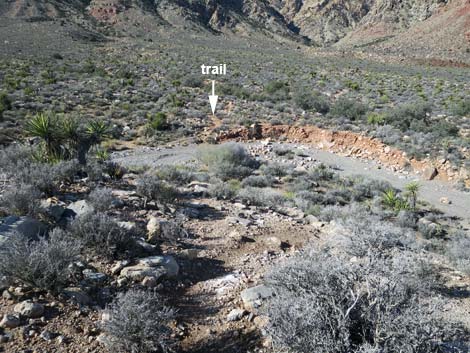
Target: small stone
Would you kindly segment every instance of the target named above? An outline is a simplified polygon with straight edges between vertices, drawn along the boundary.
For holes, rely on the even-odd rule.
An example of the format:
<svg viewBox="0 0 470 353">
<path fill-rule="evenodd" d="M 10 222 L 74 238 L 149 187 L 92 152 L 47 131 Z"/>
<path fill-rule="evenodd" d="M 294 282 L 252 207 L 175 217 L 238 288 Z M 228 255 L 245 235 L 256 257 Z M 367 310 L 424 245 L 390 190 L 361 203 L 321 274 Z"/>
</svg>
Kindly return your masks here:
<svg viewBox="0 0 470 353">
<path fill-rule="evenodd" d="M 146 276 L 142 281 L 142 285 L 149 288 L 154 288 L 157 284 L 157 279 L 155 277 L 151 276 Z"/>
<path fill-rule="evenodd" d="M 3 344 L 8 342 L 10 338 L 11 337 L 5 334 L 1 335 L 0 336 L 0 343 L 4 343 Z"/>
<path fill-rule="evenodd" d="M 20 326 L 21 322 L 19 318 L 16 316 L 10 314 L 6 314 L 0 322 L 0 327 L 3 328 L 7 328 L 11 329 Z"/>
<path fill-rule="evenodd" d="M 42 316 L 45 310 L 44 305 L 37 303 L 32 302 L 31 300 L 27 300 L 17 304 L 14 308 L 14 311 L 19 314 L 28 318 L 38 318 Z"/>
<path fill-rule="evenodd" d="M 428 167 L 424 170 L 423 175 L 424 179 L 429 180 L 433 180 L 438 174 L 438 170 L 434 167 Z"/>
<path fill-rule="evenodd" d="M 43 330 L 45 331 L 41 332 L 40 336 L 43 340 L 48 341 L 52 341 L 57 335 L 47 330 Z"/>
<path fill-rule="evenodd" d="M 452 204 L 452 201 L 450 200 L 446 197 L 441 197 L 440 200 L 441 203 L 449 205 Z"/>
<path fill-rule="evenodd" d="M 196 249 L 185 249 L 181 251 L 181 255 L 186 258 L 190 260 L 193 260 L 197 258 L 199 253 L 200 252 Z"/>
<path fill-rule="evenodd" d="M 241 292 L 241 298 L 243 302 L 246 309 L 249 310 L 260 307 L 262 303 L 262 301 L 271 297 L 275 294 L 272 289 L 264 285 L 260 285 L 255 287 L 247 288 Z"/>
<path fill-rule="evenodd" d="M 227 316 L 227 321 L 231 322 L 234 321 L 238 321 L 242 319 L 245 314 L 246 313 L 244 309 L 233 309 Z"/>
</svg>

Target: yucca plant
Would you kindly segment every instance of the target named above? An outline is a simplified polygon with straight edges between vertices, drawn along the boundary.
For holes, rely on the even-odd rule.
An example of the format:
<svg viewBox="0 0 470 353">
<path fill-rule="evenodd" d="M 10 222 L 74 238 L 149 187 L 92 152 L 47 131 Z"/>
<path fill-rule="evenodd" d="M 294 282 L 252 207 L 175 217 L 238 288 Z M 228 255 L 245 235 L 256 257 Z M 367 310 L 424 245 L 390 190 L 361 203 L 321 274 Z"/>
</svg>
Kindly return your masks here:
<svg viewBox="0 0 470 353">
<path fill-rule="evenodd" d="M 52 113 L 38 113 L 27 122 L 25 130 L 31 136 L 40 138 L 43 142 L 45 147 L 45 155 L 46 159 L 59 156 L 61 154 L 61 150 L 60 146 L 63 138 L 62 132 L 59 126 L 58 119 L 56 115 Z"/>
<path fill-rule="evenodd" d="M 384 190 L 382 197 L 382 201 L 385 206 L 390 208 L 394 208 L 396 203 L 398 199 L 398 197 L 396 193 L 393 189 L 389 189 L 385 191 Z"/>
<path fill-rule="evenodd" d="M 85 131 L 90 141 L 91 146 L 92 145 L 99 144 L 101 141 L 109 136 L 109 129 L 108 124 L 104 121 L 96 120 L 92 120 L 87 123 L 86 131 Z"/>
<path fill-rule="evenodd" d="M 405 188 L 406 191 L 405 196 L 408 198 L 410 207 L 413 211 L 414 209 L 415 211 L 417 202 L 418 194 L 420 187 L 419 183 L 414 181 L 406 185 Z"/>
</svg>

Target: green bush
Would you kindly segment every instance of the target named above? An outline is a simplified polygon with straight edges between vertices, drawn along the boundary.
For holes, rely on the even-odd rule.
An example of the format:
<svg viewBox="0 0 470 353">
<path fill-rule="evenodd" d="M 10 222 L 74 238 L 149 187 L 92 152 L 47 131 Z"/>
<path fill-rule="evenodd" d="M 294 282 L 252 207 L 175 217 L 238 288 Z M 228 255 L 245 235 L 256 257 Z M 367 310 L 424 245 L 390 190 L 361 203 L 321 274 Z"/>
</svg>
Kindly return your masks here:
<svg viewBox="0 0 470 353">
<path fill-rule="evenodd" d="M 0 120 L 3 116 L 3 112 L 11 109 L 11 102 L 7 94 L 3 92 L 0 92 Z"/>
<path fill-rule="evenodd" d="M 299 88 L 293 95 L 293 99 L 295 104 L 302 109 L 308 111 L 313 110 L 319 113 L 324 114 L 328 113 L 330 109 L 330 105 L 327 97 L 317 91 L 310 92 L 310 91 L 304 88 Z"/>
<path fill-rule="evenodd" d="M 330 113 L 333 117 L 338 118 L 344 117 L 352 121 L 358 121 L 362 119 L 367 112 L 368 109 L 366 105 L 347 98 L 341 97 L 335 102 L 330 110 Z"/>
<path fill-rule="evenodd" d="M 385 122 L 405 132 L 411 129 L 415 131 L 426 132 L 430 123 L 428 116 L 432 111 L 431 106 L 422 102 L 417 104 L 409 104 L 400 106 L 388 112 L 385 116 Z"/>
<path fill-rule="evenodd" d="M 170 127 L 169 126 L 166 114 L 162 112 L 159 112 L 152 116 L 148 116 L 149 122 L 149 126 L 152 130 L 161 131 L 166 130 Z"/>
<path fill-rule="evenodd" d="M 463 99 L 452 107 L 452 113 L 458 116 L 469 116 L 470 114 L 470 98 L 467 98 Z"/>
<path fill-rule="evenodd" d="M 198 155 L 199 159 L 208 167 L 210 172 L 214 174 L 218 177 L 224 180 L 235 179 L 242 179 L 250 174 L 259 167 L 259 163 L 251 157 L 247 151 L 240 145 L 232 143 L 228 143 L 217 146 L 203 146 L 199 148 Z"/>
</svg>

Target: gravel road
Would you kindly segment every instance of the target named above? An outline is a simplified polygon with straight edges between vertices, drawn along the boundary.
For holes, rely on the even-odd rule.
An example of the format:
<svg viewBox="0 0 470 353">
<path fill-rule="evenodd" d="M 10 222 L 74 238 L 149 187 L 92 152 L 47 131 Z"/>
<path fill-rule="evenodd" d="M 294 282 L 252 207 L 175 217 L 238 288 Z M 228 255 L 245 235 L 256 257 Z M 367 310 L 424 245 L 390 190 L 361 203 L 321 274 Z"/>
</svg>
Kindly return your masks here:
<svg viewBox="0 0 470 353">
<path fill-rule="evenodd" d="M 387 181 L 396 188 L 401 189 L 412 180 L 418 180 L 418 176 L 400 174 L 384 168 L 375 162 L 346 157 L 316 149 L 311 146 L 303 144 L 288 144 L 284 143 L 283 146 L 289 146 L 301 149 L 304 154 L 328 165 L 334 166 L 341 175 L 364 175 L 371 178 Z M 141 167 L 145 166 L 154 167 L 160 164 L 182 164 L 191 163 L 196 157 L 197 145 L 187 145 L 189 146 L 160 147 L 162 148 L 141 147 L 131 150 L 117 152 L 112 155 L 113 160 L 126 166 Z M 436 180 L 429 181 L 419 180 L 421 187 L 419 197 L 441 211 L 451 216 L 464 219 L 466 224 L 470 224 L 470 193 L 459 191 L 455 189 L 448 183 Z M 443 197 L 447 198 L 452 204 L 445 204 L 440 201 Z M 245 145 L 260 145 L 260 143 L 251 143 Z"/>
</svg>

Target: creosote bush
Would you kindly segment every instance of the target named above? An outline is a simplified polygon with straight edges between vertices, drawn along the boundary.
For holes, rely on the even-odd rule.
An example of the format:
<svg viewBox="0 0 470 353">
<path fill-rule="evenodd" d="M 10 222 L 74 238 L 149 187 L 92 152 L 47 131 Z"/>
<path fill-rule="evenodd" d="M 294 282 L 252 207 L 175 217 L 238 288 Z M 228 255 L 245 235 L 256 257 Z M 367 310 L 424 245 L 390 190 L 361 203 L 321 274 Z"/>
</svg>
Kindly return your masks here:
<svg viewBox="0 0 470 353">
<path fill-rule="evenodd" d="M 270 319 L 267 330 L 273 339 L 274 349 L 296 353 L 326 353 L 393 352 L 416 353 L 440 352 L 444 346 L 456 349 L 467 333 L 463 328 L 442 318 L 438 311 L 443 303 L 431 295 L 433 279 L 429 266 L 419 254 L 406 245 L 409 240 L 402 235 L 403 231 L 377 219 L 357 221 L 348 218 L 342 225 L 342 234 L 329 240 L 323 249 L 307 248 L 304 252 L 273 268 L 267 277 L 267 284 L 275 291 L 275 296 L 268 300 L 263 309 Z"/>
<path fill-rule="evenodd" d="M 79 241 L 85 249 L 93 251 L 96 255 L 100 255 L 109 258 L 113 258 L 135 249 L 135 241 L 129 231 L 122 227 L 112 218 L 104 214 L 87 213 L 75 219 L 67 229 L 71 236 Z"/>
<path fill-rule="evenodd" d="M 116 199 L 112 194 L 112 190 L 108 188 L 96 188 L 88 194 L 88 199 L 93 206 L 95 210 L 101 212 L 105 212 L 112 208 L 113 204 Z"/>
<path fill-rule="evenodd" d="M 105 343 L 108 349 L 113 352 L 120 353 L 163 353 L 168 351 L 172 344 L 171 335 L 171 330 L 168 323 L 174 318 L 174 310 L 164 305 L 162 299 L 156 294 L 144 291 L 136 290 L 131 290 L 125 293 L 120 293 L 108 308 L 106 312 L 109 318 L 103 321 L 102 326 L 103 331 L 106 336 Z"/>
<path fill-rule="evenodd" d="M 198 154 L 199 158 L 209 169 L 209 171 L 218 177 L 223 180 L 236 179 L 242 179 L 250 175 L 253 171 L 259 167 L 259 162 L 252 158 L 246 150 L 240 145 L 232 143 L 227 143 L 216 146 L 204 146 L 199 149 Z"/>
<path fill-rule="evenodd" d="M 40 206 L 39 199 L 40 201 L 41 194 L 38 189 L 33 186 L 32 185 L 21 185 L 16 185 L 6 190 L 0 199 L 1 205 L 3 207 L 11 214 L 20 216 L 27 215 L 31 216 L 35 216 L 39 210 Z"/>
<path fill-rule="evenodd" d="M 56 292 L 67 285 L 70 279 L 69 265 L 78 259 L 80 252 L 80 244 L 76 240 L 69 237 L 66 233 L 59 229 L 54 229 L 51 233 L 48 238 L 43 237 L 36 241 L 30 239 L 18 233 L 12 234 L 7 241 L 0 245 L 0 276 L 4 276 L 12 280 L 15 280 L 38 289 L 54 291 Z"/>
<path fill-rule="evenodd" d="M 136 184 L 136 190 L 139 195 L 145 198 L 145 205 L 149 201 L 154 201 L 160 204 L 164 205 L 173 203 L 178 200 L 179 195 L 178 190 L 166 181 L 161 179 L 160 177 L 154 174 L 150 173 L 145 173 L 137 179 Z"/>
</svg>

